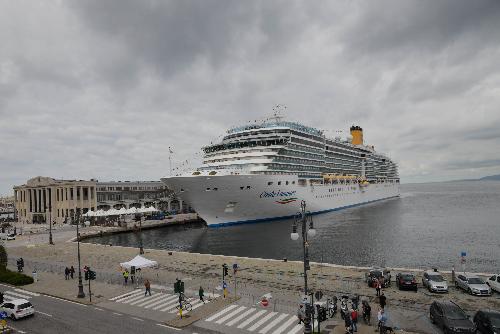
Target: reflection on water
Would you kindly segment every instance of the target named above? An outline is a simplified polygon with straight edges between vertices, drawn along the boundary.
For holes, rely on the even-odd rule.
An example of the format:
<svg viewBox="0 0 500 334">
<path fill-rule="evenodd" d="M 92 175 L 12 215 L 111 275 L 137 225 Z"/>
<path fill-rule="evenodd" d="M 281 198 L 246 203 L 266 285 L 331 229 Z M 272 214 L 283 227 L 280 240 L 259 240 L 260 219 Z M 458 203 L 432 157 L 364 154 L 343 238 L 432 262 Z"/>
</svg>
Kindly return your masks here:
<svg viewBox="0 0 500 334">
<path fill-rule="evenodd" d="M 500 216 L 500 182 L 484 182 L 480 181 L 406 185 L 402 185 L 401 198 L 316 216 L 314 218 L 317 235 L 310 243 L 311 260 L 347 265 L 369 266 L 380 265 L 423 268 L 434 266 L 450 268 L 457 263 L 461 251 L 467 251 L 467 270 L 491 272 L 500 268 L 500 225 L 498 220 Z M 285 258 L 295 260 L 302 259 L 300 242 L 290 240 L 292 220 L 284 220 L 248 225 L 240 225 L 214 229 L 195 224 L 143 231 L 144 247 L 204 253 L 280 259 Z M 131 233 L 95 238 L 88 241 L 117 245 L 138 246 L 138 234 Z"/>
</svg>

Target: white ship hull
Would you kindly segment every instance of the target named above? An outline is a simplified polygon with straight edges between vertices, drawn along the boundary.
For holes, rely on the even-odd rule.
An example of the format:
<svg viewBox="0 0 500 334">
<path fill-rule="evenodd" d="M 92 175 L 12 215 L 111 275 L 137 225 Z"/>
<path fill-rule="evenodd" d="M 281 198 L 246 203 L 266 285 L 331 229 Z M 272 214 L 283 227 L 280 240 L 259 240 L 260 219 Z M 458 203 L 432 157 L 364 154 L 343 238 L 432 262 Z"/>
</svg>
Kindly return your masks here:
<svg viewBox="0 0 500 334">
<path fill-rule="evenodd" d="M 238 224 L 262 222 L 270 220 L 290 218 L 300 211 L 300 203 L 303 199 L 307 205 L 307 210 L 314 214 L 323 213 L 391 198 L 399 196 L 399 183 L 394 182 L 374 183 L 364 186 L 355 183 L 351 184 L 317 184 L 298 185 L 298 177 L 294 175 L 251 175 L 185 176 L 169 177 L 161 179 L 195 210 L 206 222 L 208 226 L 214 227 Z"/>
</svg>

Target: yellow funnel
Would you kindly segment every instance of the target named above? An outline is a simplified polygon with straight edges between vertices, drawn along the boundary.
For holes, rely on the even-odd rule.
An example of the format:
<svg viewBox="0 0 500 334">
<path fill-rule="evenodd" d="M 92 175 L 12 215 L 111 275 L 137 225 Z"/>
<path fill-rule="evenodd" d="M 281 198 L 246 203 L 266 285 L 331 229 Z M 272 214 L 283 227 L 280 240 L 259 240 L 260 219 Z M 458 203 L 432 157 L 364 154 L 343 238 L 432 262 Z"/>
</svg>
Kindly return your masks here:
<svg viewBox="0 0 500 334">
<path fill-rule="evenodd" d="M 363 131 L 361 127 L 352 125 L 350 129 L 350 133 L 352 137 L 352 144 L 355 145 L 363 145 Z"/>
</svg>

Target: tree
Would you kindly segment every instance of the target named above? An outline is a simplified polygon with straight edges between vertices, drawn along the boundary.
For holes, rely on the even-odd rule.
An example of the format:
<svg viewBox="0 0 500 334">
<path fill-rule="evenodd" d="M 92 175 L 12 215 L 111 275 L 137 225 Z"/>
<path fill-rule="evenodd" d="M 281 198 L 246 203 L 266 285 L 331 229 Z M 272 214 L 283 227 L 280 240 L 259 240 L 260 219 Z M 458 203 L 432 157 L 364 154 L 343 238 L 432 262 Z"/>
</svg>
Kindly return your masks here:
<svg viewBox="0 0 500 334">
<path fill-rule="evenodd" d="M 0 270 L 5 270 L 6 268 L 8 259 L 7 258 L 7 253 L 5 247 L 2 245 L 0 245 Z"/>
</svg>

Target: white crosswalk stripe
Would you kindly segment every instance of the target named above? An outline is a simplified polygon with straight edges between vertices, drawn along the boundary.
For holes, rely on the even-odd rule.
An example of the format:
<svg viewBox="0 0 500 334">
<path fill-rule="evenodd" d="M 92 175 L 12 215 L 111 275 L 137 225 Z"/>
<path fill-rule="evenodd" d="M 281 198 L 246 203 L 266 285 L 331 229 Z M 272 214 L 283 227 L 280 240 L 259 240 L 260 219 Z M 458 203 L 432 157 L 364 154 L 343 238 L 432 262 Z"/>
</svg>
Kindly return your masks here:
<svg viewBox="0 0 500 334">
<path fill-rule="evenodd" d="M 261 319 L 250 327 L 248 329 L 249 331 L 253 331 L 262 325 L 267 321 L 273 317 L 278 313 L 276 312 L 269 312 L 265 317 Z"/>
<path fill-rule="evenodd" d="M 258 311 L 254 308 L 250 308 L 245 312 L 233 319 L 227 323 L 226 322 L 226 326 L 230 326 L 234 325 L 234 324 L 250 315 L 252 313 L 256 311 Z"/>
<path fill-rule="evenodd" d="M 235 308 L 239 305 L 234 304 L 232 305 L 231 305 L 219 312 L 206 319 L 206 321 L 211 321 L 228 312 L 234 308 Z"/>
<path fill-rule="evenodd" d="M 274 331 L 273 330 L 272 334 L 280 334 L 284 332 L 289 326 L 298 321 L 298 318 L 295 316 L 290 316 L 290 318 Z"/>
<path fill-rule="evenodd" d="M 11 291 L 9 290 L 3 292 L 4 296 L 4 301 L 9 301 L 17 299 L 29 299 L 36 295 L 32 294 L 34 293 L 26 293 L 26 291 L 19 289 L 14 289 L 18 292 Z M 39 294 L 35 294 L 38 296 L 39 296 Z"/>
<path fill-rule="evenodd" d="M 124 294 L 114 297 L 108 300 L 113 301 L 114 301 L 131 296 L 137 294 L 143 291 L 138 289 L 131 292 L 128 292 Z"/>
<path fill-rule="evenodd" d="M 5 291 L 4 294 L 4 299 L 14 300 L 15 299 L 28 299 L 32 298 L 32 296 L 27 294 L 22 294 L 17 292 L 11 291 Z"/>
<path fill-rule="evenodd" d="M 264 310 L 260 310 L 255 314 L 242 323 L 237 326 L 237 328 L 241 329 L 243 328 L 259 317 L 261 315 L 267 312 Z"/>
<path fill-rule="evenodd" d="M 299 325 L 297 325 L 290 330 L 287 334 L 296 334 L 303 330 L 303 325 L 301 324 Z"/>
<path fill-rule="evenodd" d="M 118 296 L 108 299 L 111 301 L 118 303 L 127 304 L 131 306 L 144 308 L 145 309 L 149 309 L 161 312 L 167 312 L 174 313 L 178 312 L 177 305 L 178 307 L 178 295 L 159 292 L 154 292 L 153 290 L 151 297 L 148 293 L 145 297 L 143 289 L 136 289 L 136 290 L 128 292 Z M 186 298 L 192 305 L 191 311 L 205 304 L 196 298 Z M 211 297 L 216 298 L 220 296 L 216 294 Z M 184 315 L 190 311 L 183 311 Z M 204 302 L 208 303 L 209 301 Z"/>
<path fill-rule="evenodd" d="M 167 304 L 168 303 L 172 302 L 174 300 L 178 300 L 178 296 L 165 296 L 164 299 L 162 299 L 159 301 L 145 305 L 144 308 L 148 309 L 151 308 L 156 309 L 152 307 L 154 306 L 160 308 Z"/>
<path fill-rule="evenodd" d="M 258 332 L 261 334 L 266 334 L 270 329 L 274 327 L 281 321 L 289 315 L 286 314 L 280 314 L 278 317 L 268 324 Z"/>
<path fill-rule="evenodd" d="M 220 324 L 234 316 L 239 313 L 243 310 L 247 309 L 246 308 L 245 306 L 241 306 L 235 310 L 231 312 L 225 316 L 217 320 L 216 323 Z"/>
<path fill-rule="evenodd" d="M 27 294 L 33 296 L 40 296 L 40 294 L 33 292 L 25 290 L 19 289 L 18 290 L 17 288 L 13 290 L 16 291 L 20 293 Z"/>
<path fill-rule="evenodd" d="M 163 305 L 159 305 L 159 306 L 153 308 L 153 310 L 157 310 L 158 309 L 162 312 L 166 312 L 172 310 L 174 310 L 178 304 L 178 299 L 175 299 Z"/>
<path fill-rule="evenodd" d="M 134 292 L 127 294 L 126 295 L 114 300 L 116 302 L 122 302 L 129 299 L 137 296 L 141 294 L 142 294 L 143 291 L 141 290 L 135 290 Z"/>
<path fill-rule="evenodd" d="M 154 303 L 161 300 L 162 301 L 164 301 L 166 299 L 166 295 L 161 293 L 160 293 L 150 296 L 150 297 L 141 303 L 136 305 L 139 307 L 146 307 L 146 305 L 148 305 L 152 303 Z"/>
<path fill-rule="evenodd" d="M 233 304 L 204 320 L 205 321 L 224 326 L 236 328 L 244 332 L 263 334 L 295 334 L 302 330 L 303 330 L 303 325 L 297 325 L 298 318 L 294 315 L 266 310 L 253 307 L 249 307 Z"/>
</svg>

